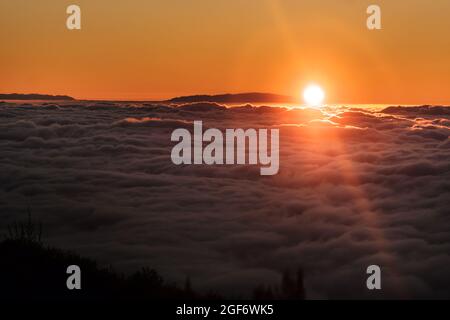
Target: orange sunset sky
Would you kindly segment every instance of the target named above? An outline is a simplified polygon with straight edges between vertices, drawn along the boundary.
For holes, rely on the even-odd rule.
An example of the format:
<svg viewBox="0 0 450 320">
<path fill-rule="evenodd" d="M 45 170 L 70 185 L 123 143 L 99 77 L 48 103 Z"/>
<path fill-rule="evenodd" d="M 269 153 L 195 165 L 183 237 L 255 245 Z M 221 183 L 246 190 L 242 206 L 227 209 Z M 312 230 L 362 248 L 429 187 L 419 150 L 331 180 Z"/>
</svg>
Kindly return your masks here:
<svg viewBox="0 0 450 320">
<path fill-rule="evenodd" d="M 122 100 L 163 99 L 181 95 L 249 92 L 258 91 L 300 96 L 302 88 L 310 82 L 318 83 L 326 90 L 328 103 L 450 104 L 450 0 L 444 0 L 214 0 L 129 0 L 125 1 L 89 0 L 68 1 L 62 0 L 1 0 L 0 5 L 0 92 L 67 94 L 80 99 L 118 99 Z M 369 31 L 366 27 L 366 9 L 369 4 L 381 5 L 383 31 Z M 82 12 L 82 29 L 77 31 L 66 30 L 66 6 L 78 3 Z"/>
</svg>

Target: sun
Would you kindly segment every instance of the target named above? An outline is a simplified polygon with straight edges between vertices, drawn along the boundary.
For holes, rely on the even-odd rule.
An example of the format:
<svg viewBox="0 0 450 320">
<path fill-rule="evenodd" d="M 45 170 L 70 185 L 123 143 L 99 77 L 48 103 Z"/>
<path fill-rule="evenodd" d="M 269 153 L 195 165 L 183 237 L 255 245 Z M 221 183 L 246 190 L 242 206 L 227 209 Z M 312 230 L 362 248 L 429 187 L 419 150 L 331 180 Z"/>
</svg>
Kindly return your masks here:
<svg viewBox="0 0 450 320">
<path fill-rule="evenodd" d="M 316 85 L 310 85 L 305 88 L 303 92 L 303 96 L 304 100 L 307 105 L 315 107 L 320 106 L 323 102 L 325 97 L 325 93 L 323 89 L 320 86 Z"/>
</svg>

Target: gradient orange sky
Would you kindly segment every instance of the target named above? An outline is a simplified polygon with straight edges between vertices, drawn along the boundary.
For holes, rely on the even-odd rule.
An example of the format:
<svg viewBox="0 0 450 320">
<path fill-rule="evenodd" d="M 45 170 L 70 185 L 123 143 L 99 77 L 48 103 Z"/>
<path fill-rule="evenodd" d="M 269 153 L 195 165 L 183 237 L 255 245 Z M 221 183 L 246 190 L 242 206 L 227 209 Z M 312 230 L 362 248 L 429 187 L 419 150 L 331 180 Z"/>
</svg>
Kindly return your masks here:
<svg viewBox="0 0 450 320">
<path fill-rule="evenodd" d="M 259 91 L 300 96 L 302 88 L 311 81 L 320 84 L 327 93 L 327 103 L 351 103 L 450 104 L 450 0 L 346 0 L 129 0 L 125 1 L 89 0 L 68 1 L 62 0 L 1 0 L 0 5 L 0 40 L 2 44 L 0 52 L 0 92 L 67 94 L 82 99 L 162 99 L 180 95 L 248 92 Z M 379 4 L 382 9 L 383 31 L 369 31 L 366 27 L 366 9 L 369 4 Z M 70 31 L 66 29 L 66 7 L 71 4 L 79 4 L 82 11 L 82 31 Z"/>
</svg>

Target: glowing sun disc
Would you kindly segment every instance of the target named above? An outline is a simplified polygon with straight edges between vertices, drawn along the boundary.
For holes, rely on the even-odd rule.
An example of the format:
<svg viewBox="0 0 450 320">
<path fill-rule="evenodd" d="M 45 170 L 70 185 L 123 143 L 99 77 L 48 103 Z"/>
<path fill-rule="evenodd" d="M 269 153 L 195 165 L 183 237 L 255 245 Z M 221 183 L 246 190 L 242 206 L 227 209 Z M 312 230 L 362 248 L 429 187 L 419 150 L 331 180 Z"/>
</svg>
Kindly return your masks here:
<svg viewBox="0 0 450 320">
<path fill-rule="evenodd" d="M 325 96 L 325 93 L 321 87 L 316 85 L 310 85 L 304 89 L 303 94 L 304 101 L 310 106 L 317 106 L 321 105 L 324 100 Z"/>
</svg>

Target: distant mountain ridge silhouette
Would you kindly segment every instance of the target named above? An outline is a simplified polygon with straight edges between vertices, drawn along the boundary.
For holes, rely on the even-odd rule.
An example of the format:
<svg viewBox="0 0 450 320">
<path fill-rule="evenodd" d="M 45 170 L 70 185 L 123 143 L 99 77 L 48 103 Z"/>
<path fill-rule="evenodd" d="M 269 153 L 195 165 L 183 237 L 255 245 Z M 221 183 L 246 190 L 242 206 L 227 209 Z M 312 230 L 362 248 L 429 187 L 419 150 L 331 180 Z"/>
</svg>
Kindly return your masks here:
<svg viewBox="0 0 450 320">
<path fill-rule="evenodd" d="M 224 103 L 263 103 L 261 102 L 270 103 L 293 103 L 297 102 L 295 98 L 291 96 L 269 93 L 252 92 L 250 93 L 226 94 L 208 95 L 198 94 L 200 95 L 181 96 L 161 101 L 153 101 L 156 102 L 183 103 L 205 102 Z M 63 101 L 72 101 L 79 100 L 67 95 L 31 94 L 19 94 L 21 93 L 3 94 L 0 93 L 0 100 L 47 100 L 54 101 L 58 100 Z M 115 100 L 100 100 L 103 101 L 117 101 Z"/>
<path fill-rule="evenodd" d="M 7 100 L 75 100 L 74 98 L 66 95 L 58 95 L 36 94 L 23 94 L 14 93 L 10 94 L 0 94 L 0 99 Z"/>
<path fill-rule="evenodd" d="M 176 103 L 205 102 L 228 103 L 262 102 L 273 103 L 293 103 L 297 100 L 290 96 L 268 93 L 261 93 L 255 92 L 253 93 L 225 94 L 211 95 L 200 95 L 182 96 L 173 98 L 165 101 Z"/>
</svg>

